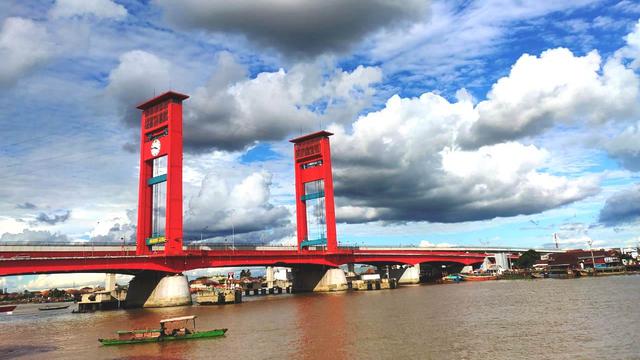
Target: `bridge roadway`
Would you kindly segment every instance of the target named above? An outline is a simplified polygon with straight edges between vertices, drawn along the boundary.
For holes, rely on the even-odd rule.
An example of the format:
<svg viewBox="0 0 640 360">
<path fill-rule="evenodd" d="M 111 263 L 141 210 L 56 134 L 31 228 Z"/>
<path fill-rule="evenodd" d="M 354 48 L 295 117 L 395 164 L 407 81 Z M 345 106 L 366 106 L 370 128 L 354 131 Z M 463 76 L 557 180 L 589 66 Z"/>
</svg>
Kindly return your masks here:
<svg viewBox="0 0 640 360">
<path fill-rule="evenodd" d="M 526 249 L 504 248 L 460 248 L 392 247 L 341 247 L 335 252 L 311 249 L 299 252 L 295 246 L 254 246 L 194 245 L 186 246 L 184 254 L 179 256 L 151 255 L 135 256 L 135 246 L 99 245 L 26 245 L 14 244 L 10 245 L 6 244 L 0 245 L 0 276 L 80 272 L 108 272 L 134 274 L 147 270 L 171 273 L 180 273 L 185 271 L 203 268 L 261 266 L 285 266 L 318 265 L 333 267 L 351 263 L 379 265 L 386 264 L 399 264 L 414 265 L 424 263 L 454 263 L 468 265 L 481 263 L 486 256 L 498 252 L 506 252 L 515 257 Z M 555 250 L 543 250 L 548 253 Z"/>
</svg>

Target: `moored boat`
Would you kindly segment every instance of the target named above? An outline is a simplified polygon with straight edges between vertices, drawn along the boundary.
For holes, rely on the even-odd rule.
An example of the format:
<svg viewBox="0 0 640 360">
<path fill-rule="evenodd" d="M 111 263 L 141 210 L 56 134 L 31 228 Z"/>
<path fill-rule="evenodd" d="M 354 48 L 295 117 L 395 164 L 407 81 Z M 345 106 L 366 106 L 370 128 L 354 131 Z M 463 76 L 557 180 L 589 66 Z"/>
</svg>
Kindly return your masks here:
<svg viewBox="0 0 640 360">
<path fill-rule="evenodd" d="M 17 306 L 18 305 L 3 305 L 1 306 L 0 307 L 0 313 L 9 313 L 13 311 Z"/>
<path fill-rule="evenodd" d="M 46 311 L 64 309 L 69 308 L 70 304 L 65 304 L 67 305 L 48 305 L 43 307 L 39 307 L 38 310 L 42 311 Z"/>
<path fill-rule="evenodd" d="M 462 275 L 460 274 L 449 274 L 451 275 L 444 276 L 442 279 L 443 282 L 457 282 L 464 281 L 464 279 Z"/>
<path fill-rule="evenodd" d="M 496 280 L 498 276 L 488 274 L 488 275 L 468 274 L 461 274 L 463 281 L 483 281 Z"/>
<path fill-rule="evenodd" d="M 97 339 L 104 345 L 117 345 L 128 344 L 147 343 L 180 340 L 208 338 L 218 337 L 222 336 L 226 333 L 227 329 L 217 329 L 205 331 L 195 331 L 195 321 L 196 315 L 161 320 L 159 329 L 132 330 L 122 331 L 117 331 L 118 339 Z M 188 326 L 190 321 L 192 321 L 192 326 Z"/>
</svg>

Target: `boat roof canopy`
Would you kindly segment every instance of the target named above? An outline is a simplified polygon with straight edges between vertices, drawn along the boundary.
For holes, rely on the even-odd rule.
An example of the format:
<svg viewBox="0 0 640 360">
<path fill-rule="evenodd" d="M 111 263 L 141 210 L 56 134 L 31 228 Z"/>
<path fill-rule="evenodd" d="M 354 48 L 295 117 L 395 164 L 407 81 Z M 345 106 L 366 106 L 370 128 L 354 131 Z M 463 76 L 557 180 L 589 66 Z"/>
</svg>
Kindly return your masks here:
<svg viewBox="0 0 640 360">
<path fill-rule="evenodd" d="M 179 321 L 192 320 L 196 318 L 195 314 L 190 316 L 186 316 L 173 318 L 165 319 L 164 319 L 160 321 L 161 324 L 169 322 L 175 322 Z"/>
</svg>

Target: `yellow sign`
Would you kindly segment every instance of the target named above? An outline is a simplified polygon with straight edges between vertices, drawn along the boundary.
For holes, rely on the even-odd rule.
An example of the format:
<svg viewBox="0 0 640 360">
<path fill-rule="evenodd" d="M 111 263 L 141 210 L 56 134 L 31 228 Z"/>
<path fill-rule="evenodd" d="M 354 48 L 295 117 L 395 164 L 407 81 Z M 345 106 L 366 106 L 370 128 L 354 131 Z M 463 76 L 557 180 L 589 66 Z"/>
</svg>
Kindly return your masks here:
<svg viewBox="0 0 640 360">
<path fill-rule="evenodd" d="M 160 237 L 155 237 L 146 239 L 146 244 L 149 245 L 154 245 L 164 243 L 166 242 L 166 240 L 164 236 L 158 236 Z"/>
</svg>

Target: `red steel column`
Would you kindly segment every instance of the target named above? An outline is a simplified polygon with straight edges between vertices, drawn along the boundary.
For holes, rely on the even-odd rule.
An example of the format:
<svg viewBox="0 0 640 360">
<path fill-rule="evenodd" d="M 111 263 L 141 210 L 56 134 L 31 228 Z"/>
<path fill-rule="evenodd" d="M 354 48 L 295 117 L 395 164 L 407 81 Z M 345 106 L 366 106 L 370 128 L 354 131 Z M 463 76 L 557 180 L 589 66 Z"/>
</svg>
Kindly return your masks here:
<svg viewBox="0 0 640 360">
<path fill-rule="evenodd" d="M 173 254 L 180 254 L 184 251 L 182 247 L 183 241 L 183 207 L 182 184 L 183 148 L 182 113 L 182 104 L 180 100 L 175 99 L 169 103 L 169 127 L 170 139 L 167 165 L 166 234 L 165 253 L 170 255 Z"/>
<path fill-rule="evenodd" d="M 324 180 L 325 202 L 327 233 L 327 249 L 330 251 L 337 251 L 337 236 L 336 229 L 335 210 L 334 195 L 331 160 L 330 140 L 329 140 L 328 136 L 322 139 L 322 157 L 324 162 L 323 166 L 324 172 Z"/>
</svg>

